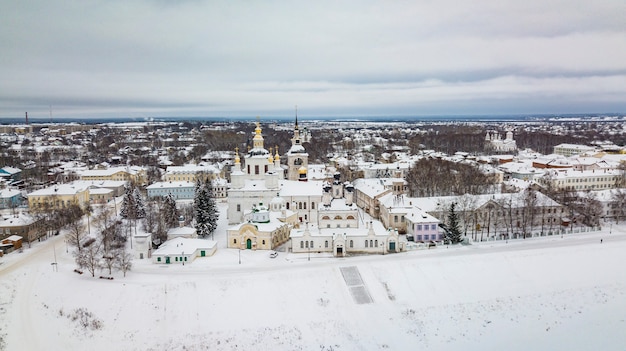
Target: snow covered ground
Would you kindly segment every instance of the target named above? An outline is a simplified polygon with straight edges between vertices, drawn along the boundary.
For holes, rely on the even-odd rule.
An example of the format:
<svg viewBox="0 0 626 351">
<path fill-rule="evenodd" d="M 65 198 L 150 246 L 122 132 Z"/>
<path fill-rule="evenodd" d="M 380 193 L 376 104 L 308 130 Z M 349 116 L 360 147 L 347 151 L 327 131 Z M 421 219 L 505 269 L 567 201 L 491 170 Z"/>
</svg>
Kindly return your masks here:
<svg viewBox="0 0 626 351">
<path fill-rule="evenodd" d="M 113 281 L 73 273 L 75 265 L 60 236 L 0 259 L 0 350 L 398 350 L 626 350 L 626 225 L 614 225 L 602 232 L 549 237 L 410 252 L 401 254 L 336 258 L 318 254 L 292 254 L 281 252 L 274 260 L 264 251 L 242 251 L 226 249 L 224 221 L 215 237 L 220 247 L 214 257 L 200 258 L 188 265 L 153 265 L 147 260 L 135 260 L 133 269 L 126 278 L 117 272 Z M 58 272 L 51 266 L 56 252 Z"/>
</svg>

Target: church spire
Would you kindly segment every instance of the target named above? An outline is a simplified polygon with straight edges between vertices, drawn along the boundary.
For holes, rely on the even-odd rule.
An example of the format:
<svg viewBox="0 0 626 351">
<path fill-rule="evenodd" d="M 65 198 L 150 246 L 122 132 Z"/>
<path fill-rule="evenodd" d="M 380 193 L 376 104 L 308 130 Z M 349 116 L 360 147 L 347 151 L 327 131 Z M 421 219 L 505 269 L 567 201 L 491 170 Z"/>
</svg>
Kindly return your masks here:
<svg viewBox="0 0 626 351">
<path fill-rule="evenodd" d="M 239 150 L 239 149 L 237 146 L 235 149 L 235 164 L 238 165 L 240 164 Z"/>
<path fill-rule="evenodd" d="M 297 109 L 297 105 L 295 105 L 295 130 L 298 130 L 299 126 L 298 128 L 298 122 Z"/>
<path fill-rule="evenodd" d="M 256 129 L 255 127 L 255 134 L 253 138 L 253 148 L 258 149 L 263 149 L 264 145 L 263 141 L 262 132 L 260 125 L 260 119 L 257 115 Z"/>
</svg>

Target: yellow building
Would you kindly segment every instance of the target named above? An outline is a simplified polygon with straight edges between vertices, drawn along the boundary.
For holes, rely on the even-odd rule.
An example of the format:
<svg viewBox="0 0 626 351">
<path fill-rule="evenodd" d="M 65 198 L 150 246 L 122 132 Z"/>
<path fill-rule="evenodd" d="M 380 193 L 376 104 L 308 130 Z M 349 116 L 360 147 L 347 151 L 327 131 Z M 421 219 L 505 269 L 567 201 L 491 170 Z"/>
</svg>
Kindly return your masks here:
<svg viewBox="0 0 626 351">
<path fill-rule="evenodd" d="M 169 166 L 166 171 L 164 178 L 164 182 L 181 182 L 186 181 L 194 184 L 199 178 L 204 182 L 207 178 L 213 180 L 223 178 L 223 171 L 211 165 L 186 165 L 182 166 Z"/>
<path fill-rule="evenodd" d="M 144 185 L 147 180 L 145 169 L 138 167 L 112 167 L 114 168 L 86 170 L 79 173 L 80 180 L 91 181 L 124 181 L 133 182 L 137 184 Z"/>
<path fill-rule="evenodd" d="M 289 211 L 279 204 L 274 205 L 271 209 L 261 204 L 255 207 L 247 216 L 249 221 L 230 227 L 227 231 L 229 248 L 260 250 L 271 250 L 284 243 L 288 240 L 291 229 L 297 224 L 297 217 L 295 212 Z"/>
<path fill-rule="evenodd" d="M 77 203 L 81 208 L 85 208 L 89 202 L 89 189 L 85 186 L 70 184 L 62 184 L 38 190 L 31 193 L 27 194 L 29 207 L 32 211 L 38 211 L 53 208 L 64 208 Z"/>
</svg>

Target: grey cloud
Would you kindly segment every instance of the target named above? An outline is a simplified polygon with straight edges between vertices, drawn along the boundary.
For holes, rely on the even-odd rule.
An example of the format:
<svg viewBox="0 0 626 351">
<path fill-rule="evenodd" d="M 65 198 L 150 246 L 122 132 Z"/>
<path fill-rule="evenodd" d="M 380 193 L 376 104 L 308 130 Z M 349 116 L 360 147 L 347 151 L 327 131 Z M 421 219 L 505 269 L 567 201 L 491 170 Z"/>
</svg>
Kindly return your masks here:
<svg viewBox="0 0 626 351">
<path fill-rule="evenodd" d="M 0 3 L 0 99 L 0 118 L 28 109 L 46 110 L 49 104 L 67 106 L 69 113 L 120 113 L 137 109 L 151 113 L 228 113 L 232 111 L 281 111 L 282 107 L 307 104 L 318 111 L 388 111 L 415 113 L 421 110 L 467 110 L 468 114 L 510 108 L 513 114 L 536 101 L 536 108 L 547 109 L 622 106 L 616 98 L 625 90 L 614 82 L 625 77 L 626 65 L 626 30 L 622 24 L 626 4 L 616 1 L 480 1 L 464 2 L 445 0 L 407 2 L 332 2 L 132 1 L 44 1 Z M 540 100 L 541 95 L 559 96 L 559 100 Z M 586 102 L 582 107 L 566 101 Z"/>
</svg>

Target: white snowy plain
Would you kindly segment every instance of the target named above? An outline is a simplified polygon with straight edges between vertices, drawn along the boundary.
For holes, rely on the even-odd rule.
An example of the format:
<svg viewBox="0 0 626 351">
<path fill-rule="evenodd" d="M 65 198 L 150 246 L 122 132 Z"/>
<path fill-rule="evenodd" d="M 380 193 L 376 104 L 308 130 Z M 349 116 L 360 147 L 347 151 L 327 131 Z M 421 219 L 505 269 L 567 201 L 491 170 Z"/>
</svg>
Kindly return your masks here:
<svg viewBox="0 0 626 351">
<path fill-rule="evenodd" d="M 477 244 L 395 254 L 335 258 L 322 254 L 295 254 L 280 252 L 277 258 L 270 258 L 267 251 L 240 251 L 225 248 L 225 226 L 222 219 L 216 237 L 220 247 L 214 257 L 200 258 L 187 265 L 155 265 L 146 260 L 134 260 L 133 269 L 124 278 L 121 272 L 113 273 L 114 281 L 75 273 L 71 247 L 67 253 L 62 235 L 0 258 L 0 350 L 317 350 L 626 350 L 626 225 L 607 226 L 600 232 Z M 358 304 L 340 270 L 345 267 L 356 267 L 372 303 Z M 56 252 L 58 273 L 52 264 Z"/>
</svg>

